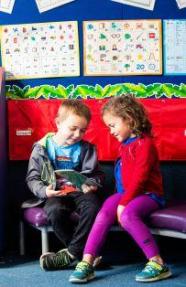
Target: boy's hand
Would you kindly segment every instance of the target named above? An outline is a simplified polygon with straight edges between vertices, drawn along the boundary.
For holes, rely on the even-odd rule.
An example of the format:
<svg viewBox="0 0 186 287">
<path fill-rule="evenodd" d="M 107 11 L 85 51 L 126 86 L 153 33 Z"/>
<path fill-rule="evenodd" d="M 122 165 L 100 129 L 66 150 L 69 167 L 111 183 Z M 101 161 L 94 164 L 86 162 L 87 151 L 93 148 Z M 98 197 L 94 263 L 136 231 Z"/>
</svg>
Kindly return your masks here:
<svg viewBox="0 0 186 287">
<path fill-rule="evenodd" d="M 117 219 L 120 224 L 121 224 L 121 215 L 123 212 L 125 208 L 126 207 L 122 205 L 118 205 L 117 212 Z"/>
<path fill-rule="evenodd" d="M 98 187 L 94 185 L 88 185 L 84 184 L 81 186 L 83 193 L 86 193 L 92 191 L 96 191 Z"/>
<path fill-rule="evenodd" d="M 54 190 L 53 189 L 52 185 L 48 185 L 50 186 L 47 186 L 46 190 L 46 194 L 48 198 L 53 197 L 59 197 L 57 196 L 67 195 L 65 194 L 64 194 L 60 191 L 62 190 L 56 190 L 58 191 Z"/>
</svg>

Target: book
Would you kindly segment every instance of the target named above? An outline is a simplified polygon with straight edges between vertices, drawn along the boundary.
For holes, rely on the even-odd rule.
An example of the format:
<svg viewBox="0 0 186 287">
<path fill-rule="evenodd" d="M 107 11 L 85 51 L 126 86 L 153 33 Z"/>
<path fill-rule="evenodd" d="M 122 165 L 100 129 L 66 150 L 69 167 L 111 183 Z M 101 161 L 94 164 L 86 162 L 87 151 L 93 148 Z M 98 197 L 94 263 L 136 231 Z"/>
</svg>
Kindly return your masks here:
<svg viewBox="0 0 186 287">
<path fill-rule="evenodd" d="M 92 185 L 100 187 L 102 186 L 98 183 L 96 181 L 94 178 L 89 178 L 85 175 L 81 173 L 71 169 L 58 169 L 60 170 L 55 170 L 56 180 L 57 180 L 57 184 L 56 188 L 58 189 L 62 188 L 63 190 L 63 186 L 65 186 L 70 185 L 75 187 L 76 189 L 77 190 L 82 191 L 82 190 L 81 186 L 84 184 L 88 185 Z M 73 191 L 75 191 L 74 189 Z"/>
</svg>

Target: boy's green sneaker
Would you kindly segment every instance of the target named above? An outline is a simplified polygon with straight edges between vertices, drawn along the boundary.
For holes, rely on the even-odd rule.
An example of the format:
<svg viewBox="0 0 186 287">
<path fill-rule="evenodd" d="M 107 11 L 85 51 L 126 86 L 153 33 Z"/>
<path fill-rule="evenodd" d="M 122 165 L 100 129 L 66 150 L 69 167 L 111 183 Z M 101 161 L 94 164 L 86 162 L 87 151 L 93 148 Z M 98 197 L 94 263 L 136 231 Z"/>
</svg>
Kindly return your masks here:
<svg viewBox="0 0 186 287">
<path fill-rule="evenodd" d="M 45 270 L 54 270 L 63 269 L 69 266 L 75 259 L 73 259 L 70 255 L 68 251 L 68 249 L 63 249 L 55 253 L 49 252 L 42 255 L 41 254 L 40 261 L 40 267 Z"/>
<path fill-rule="evenodd" d="M 157 281 L 163 279 L 165 279 L 171 276 L 172 274 L 168 267 L 165 265 L 161 265 L 156 262 L 152 261 L 149 261 L 146 265 L 144 269 L 138 274 L 137 273 L 135 280 L 141 282 L 148 282 Z"/>
<path fill-rule="evenodd" d="M 91 280 L 95 277 L 94 270 L 93 266 L 88 263 L 84 261 L 82 261 L 77 264 L 77 265 L 74 272 L 72 274 L 69 279 L 69 282 L 74 283 L 85 283 Z"/>
</svg>

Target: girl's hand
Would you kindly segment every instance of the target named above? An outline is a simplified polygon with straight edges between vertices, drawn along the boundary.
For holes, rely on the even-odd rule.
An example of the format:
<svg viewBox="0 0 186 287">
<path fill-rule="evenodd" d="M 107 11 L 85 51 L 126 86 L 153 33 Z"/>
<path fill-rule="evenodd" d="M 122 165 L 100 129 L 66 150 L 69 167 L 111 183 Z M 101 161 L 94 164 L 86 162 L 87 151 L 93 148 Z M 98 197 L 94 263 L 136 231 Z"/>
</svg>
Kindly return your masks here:
<svg viewBox="0 0 186 287">
<path fill-rule="evenodd" d="M 62 195 L 61 190 L 56 190 L 58 191 L 54 190 L 53 189 L 52 185 L 48 185 L 50 186 L 47 186 L 46 190 L 46 194 L 48 198 L 53 197 L 62 196 L 63 194 Z"/>
<path fill-rule="evenodd" d="M 96 191 L 97 190 L 97 186 L 93 185 L 88 185 L 84 184 L 81 186 L 83 193 L 86 193 L 92 191 Z"/>
<path fill-rule="evenodd" d="M 126 207 L 122 205 L 118 205 L 117 212 L 117 218 L 119 223 L 121 224 L 121 215 L 123 212 L 125 208 Z"/>
</svg>

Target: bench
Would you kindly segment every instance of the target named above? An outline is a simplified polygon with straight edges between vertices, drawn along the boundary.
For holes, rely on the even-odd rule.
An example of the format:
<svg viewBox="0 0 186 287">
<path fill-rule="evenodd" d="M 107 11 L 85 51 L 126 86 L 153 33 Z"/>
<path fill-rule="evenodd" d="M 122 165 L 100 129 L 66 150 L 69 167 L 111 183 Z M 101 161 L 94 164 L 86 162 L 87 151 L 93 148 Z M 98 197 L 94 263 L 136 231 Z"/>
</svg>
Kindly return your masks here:
<svg viewBox="0 0 186 287">
<path fill-rule="evenodd" d="M 168 201 L 167 207 L 163 209 L 153 212 L 150 217 L 149 224 L 152 234 L 163 236 L 178 238 L 182 239 L 186 239 L 186 182 L 185 184 L 186 167 L 185 162 L 180 163 L 174 162 L 170 162 L 166 163 L 161 163 L 161 170 L 163 178 L 165 194 Z M 29 224 L 33 228 L 41 233 L 41 246 L 42 254 L 49 251 L 49 233 L 54 231 L 50 225 L 49 225 L 46 214 L 41 207 L 33 207 L 31 208 L 26 208 L 22 209 L 22 214 L 20 222 L 19 242 L 20 254 L 23 255 L 25 254 L 25 246 L 24 225 Z M 105 189 L 109 194 L 113 192 L 114 187 L 113 170 L 113 162 L 101 162 L 101 166 L 106 175 Z M 113 231 L 122 229 L 119 226 L 115 225 L 112 229 Z M 72 221 L 77 220 L 77 214 L 72 214 Z"/>
<path fill-rule="evenodd" d="M 166 208 L 156 211 L 150 215 L 150 219 L 148 223 L 151 229 L 151 232 L 156 235 L 171 237 L 183 239 L 186 239 L 186 199 L 185 201 L 180 198 L 177 200 L 172 200 L 168 203 Z M 25 223 L 30 225 L 35 229 L 41 232 L 41 244 L 42 254 L 49 251 L 49 233 L 54 231 L 50 225 L 49 225 L 46 214 L 42 207 L 33 207 L 31 208 L 26 208 L 22 209 L 22 214 L 20 222 L 20 233 L 19 238 L 20 254 L 23 255 L 25 254 L 25 244 L 24 227 Z M 186 173 L 183 165 L 177 165 L 173 167 L 172 171 L 176 170 L 177 174 L 170 174 L 170 165 L 163 166 L 162 172 L 165 183 L 165 191 L 166 195 L 170 191 L 171 187 L 167 182 L 174 178 L 175 179 L 174 183 L 178 185 L 178 179 L 184 179 L 185 175 L 180 172 Z M 113 164 L 108 163 L 106 164 L 102 164 L 102 167 L 106 175 L 106 181 L 105 188 L 108 193 L 112 192 L 114 187 L 113 174 Z M 77 221 L 78 215 L 74 213 L 72 216 L 72 221 Z M 119 226 L 115 225 L 111 230 L 122 230 Z"/>
<path fill-rule="evenodd" d="M 149 224 L 152 233 L 156 235 L 166 236 L 175 238 L 186 239 L 186 203 L 180 202 L 174 202 L 169 204 L 166 208 L 153 212 L 150 217 Z M 42 208 L 38 207 L 33 207 L 31 208 L 27 208 L 23 210 L 23 220 L 20 221 L 20 254 L 23 255 L 25 254 L 24 226 L 24 222 L 28 223 L 34 228 L 41 232 L 41 238 L 42 254 L 49 251 L 49 232 L 53 232 L 53 228 L 49 225 L 46 214 Z M 77 220 L 77 215 L 72 213 L 72 221 Z M 120 230 L 120 227 L 116 225 L 111 230 Z"/>
</svg>

